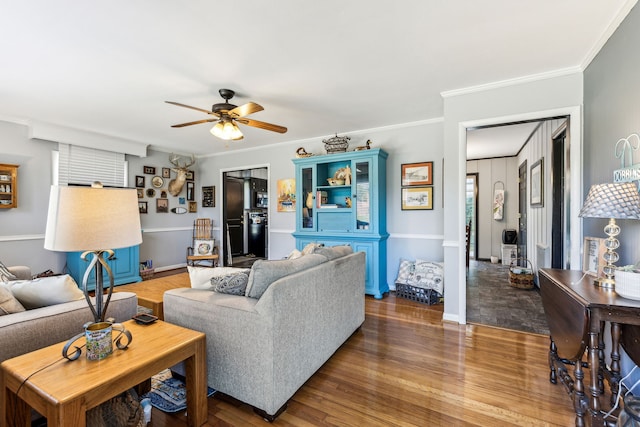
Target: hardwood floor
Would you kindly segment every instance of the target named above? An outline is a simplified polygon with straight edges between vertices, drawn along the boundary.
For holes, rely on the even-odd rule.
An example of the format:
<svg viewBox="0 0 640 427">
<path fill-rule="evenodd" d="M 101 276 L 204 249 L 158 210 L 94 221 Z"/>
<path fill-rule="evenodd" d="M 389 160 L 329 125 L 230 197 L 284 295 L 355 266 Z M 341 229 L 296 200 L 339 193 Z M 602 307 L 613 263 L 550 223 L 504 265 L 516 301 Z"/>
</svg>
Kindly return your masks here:
<svg viewBox="0 0 640 427">
<path fill-rule="evenodd" d="M 443 305 L 429 306 L 398 298 L 392 294 L 380 301 L 366 296 L 366 319 L 363 325 L 334 355 L 291 399 L 287 410 L 274 422 L 274 426 L 440 426 L 574 426 L 574 414 L 571 403 L 562 386 L 550 384 L 547 357 L 549 339 L 543 336 L 477 325 L 460 325 L 441 321 Z M 248 405 L 215 395 L 209 399 L 208 426 L 269 426 Z M 185 413 L 165 414 L 154 408 L 151 426 L 186 426 Z"/>
</svg>

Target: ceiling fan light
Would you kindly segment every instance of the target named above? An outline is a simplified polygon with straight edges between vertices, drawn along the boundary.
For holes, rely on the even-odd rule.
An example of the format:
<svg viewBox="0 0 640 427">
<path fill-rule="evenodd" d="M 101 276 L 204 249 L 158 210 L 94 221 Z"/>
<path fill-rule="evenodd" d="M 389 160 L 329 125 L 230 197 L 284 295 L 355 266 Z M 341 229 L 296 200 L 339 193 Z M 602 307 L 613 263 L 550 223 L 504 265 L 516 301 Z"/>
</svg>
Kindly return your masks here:
<svg viewBox="0 0 640 427">
<path fill-rule="evenodd" d="M 234 140 L 239 140 L 243 139 L 243 134 L 235 123 L 233 123 L 233 127 L 234 129 L 231 135 L 231 139 Z"/>
<path fill-rule="evenodd" d="M 224 124 L 220 121 L 219 121 L 211 128 L 210 132 L 215 136 L 219 138 L 224 139 L 223 134 Z"/>
</svg>

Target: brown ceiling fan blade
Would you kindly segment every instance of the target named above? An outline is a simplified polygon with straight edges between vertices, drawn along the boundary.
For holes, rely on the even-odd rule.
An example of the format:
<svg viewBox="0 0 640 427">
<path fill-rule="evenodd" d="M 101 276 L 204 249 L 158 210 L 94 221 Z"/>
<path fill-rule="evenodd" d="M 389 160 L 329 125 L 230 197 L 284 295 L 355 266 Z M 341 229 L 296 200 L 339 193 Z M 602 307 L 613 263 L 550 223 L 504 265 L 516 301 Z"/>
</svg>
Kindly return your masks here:
<svg viewBox="0 0 640 427">
<path fill-rule="evenodd" d="M 232 117 L 237 118 L 246 116 L 250 114 L 258 112 L 264 110 L 262 106 L 254 102 L 250 102 L 243 105 L 234 108 L 227 113 Z"/>
<path fill-rule="evenodd" d="M 170 127 L 177 128 L 193 125 L 210 122 L 218 121 L 217 117 L 213 119 L 206 119 L 190 122 L 179 124 L 173 125 Z"/>
<path fill-rule="evenodd" d="M 287 128 L 285 127 L 256 120 L 244 118 L 240 118 L 235 120 L 238 122 L 250 126 L 280 133 L 287 133 Z"/>
<path fill-rule="evenodd" d="M 165 101 L 165 102 L 170 104 L 187 108 L 202 112 L 209 114 L 218 115 L 213 112 L 212 111 L 196 107 L 195 107 L 180 103 L 171 101 Z"/>
</svg>

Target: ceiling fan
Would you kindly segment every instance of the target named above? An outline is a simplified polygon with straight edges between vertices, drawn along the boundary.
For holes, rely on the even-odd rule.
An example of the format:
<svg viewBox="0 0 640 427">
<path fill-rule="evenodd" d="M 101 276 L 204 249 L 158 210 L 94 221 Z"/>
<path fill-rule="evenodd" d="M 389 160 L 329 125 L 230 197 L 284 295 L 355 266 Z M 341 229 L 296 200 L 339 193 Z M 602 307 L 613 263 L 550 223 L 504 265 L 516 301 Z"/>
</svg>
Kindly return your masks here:
<svg viewBox="0 0 640 427">
<path fill-rule="evenodd" d="M 257 103 L 251 102 L 238 106 L 229 103 L 229 100 L 234 97 L 235 91 L 228 89 L 220 89 L 219 93 L 225 102 L 214 104 L 210 110 L 203 109 L 171 101 L 164 101 L 167 103 L 200 111 L 215 117 L 174 125 L 170 127 L 178 128 L 198 124 L 210 122 L 217 122 L 210 131 L 215 136 L 225 140 L 239 140 L 243 139 L 243 135 L 237 125 L 237 123 L 280 133 L 287 133 L 286 127 L 247 118 L 245 116 L 265 109 Z"/>
</svg>

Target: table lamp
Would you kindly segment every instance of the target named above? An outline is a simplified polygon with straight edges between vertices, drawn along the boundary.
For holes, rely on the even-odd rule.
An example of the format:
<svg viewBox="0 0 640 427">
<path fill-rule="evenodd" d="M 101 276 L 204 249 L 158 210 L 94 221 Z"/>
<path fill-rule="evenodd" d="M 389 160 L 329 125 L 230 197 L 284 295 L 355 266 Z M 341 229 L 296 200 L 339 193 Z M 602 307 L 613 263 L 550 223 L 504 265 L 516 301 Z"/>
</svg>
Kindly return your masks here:
<svg viewBox="0 0 640 427">
<path fill-rule="evenodd" d="M 105 315 L 113 290 L 114 281 L 112 272 L 104 257 L 111 259 L 115 249 L 138 245 L 142 242 L 142 238 L 137 193 L 135 189 L 117 188 L 102 188 L 101 183 L 94 183 L 93 187 L 71 186 L 51 186 L 44 249 L 67 252 L 84 251 L 81 256 L 85 261 L 92 253 L 92 258 L 83 277 L 82 285 L 85 296 L 96 323 L 105 321 Z M 95 308 L 93 307 L 87 287 L 88 278 L 93 269 L 95 274 Z M 108 273 L 109 285 L 106 299 L 103 304 L 104 287 L 103 282 L 103 268 Z"/>
<path fill-rule="evenodd" d="M 598 278 L 593 282 L 599 286 L 610 289 L 614 289 L 615 285 L 614 273 L 615 265 L 619 258 L 615 251 L 619 246 L 619 242 L 616 237 L 620 232 L 620 228 L 616 223 L 615 219 L 640 219 L 640 197 L 635 183 L 606 183 L 592 185 L 578 217 L 595 218 L 609 218 L 609 222 L 603 229 L 608 238 L 604 240 L 606 250 L 602 257 L 606 264 L 603 269 L 604 278 Z"/>
</svg>

